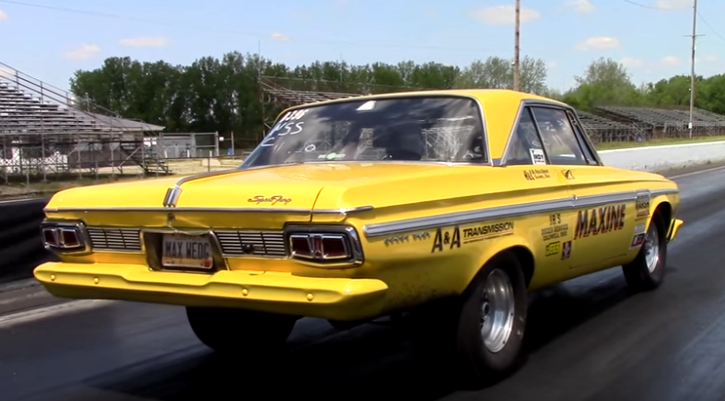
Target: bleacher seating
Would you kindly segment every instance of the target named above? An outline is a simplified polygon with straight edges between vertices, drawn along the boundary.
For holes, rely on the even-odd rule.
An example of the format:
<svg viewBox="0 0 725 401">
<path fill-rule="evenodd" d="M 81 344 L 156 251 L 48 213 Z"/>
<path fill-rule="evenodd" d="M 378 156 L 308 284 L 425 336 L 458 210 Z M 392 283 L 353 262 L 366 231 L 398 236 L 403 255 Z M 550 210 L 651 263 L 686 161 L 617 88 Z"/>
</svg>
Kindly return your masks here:
<svg viewBox="0 0 725 401">
<path fill-rule="evenodd" d="M 619 121 L 628 120 L 632 122 L 638 122 L 647 124 L 657 128 L 664 128 L 670 126 L 688 125 L 689 121 L 689 111 L 677 109 L 652 108 L 646 107 L 623 107 L 601 106 L 597 109 L 611 118 L 619 119 Z M 699 109 L 695 109 L 693 113 L 693 126 L 706 126 L 725 127 L 725 116 L 720 116 L 716 114 Z"/>
<path fill-rule="evenodd" d="M 576 111 L 588 135 L 592 141 L 596 143 L 600 142 L 625 141 L 635 140 L 645 134 L 637 124 L 627 123 L 617 121 L 598 115 L 581 111 Z"/>
<path fill-rule="evenodd" d="M 111 148 L 111 142 L 116 143 L 115 149 L 119 149 L 122 153 L 113 157 L 120 164 L 122 160 L 137 164 L 149 173 L 146 162 L 148 155 L 143 152 L 128 152 L 128 143 L 134 143 L 136 147 L 143 146 L 145 134 L 162 131 L 164 127 L 121 118 L 117 114 L 86 101 L 81 105 L 75 102 L 71 94 L 20 72 L 0 62 L 0 149 L 0 161 L 6 166 L 17 164 L 19 155 L 19 148 L 24 150 L 20 153 L 35 154 L 38 148 L 44 148 L 48 150 L 39 153 L 58 153 L 66 156 L 71 169 L 92 163 L 94 168 L 103 167 L 113 162 L 109 156 L 114 152 Z"/>
<path fill-rule="evenodd" d="M 59 104 L 41 100 L 40 98 L 34 97 L 16 86 L 0 81 L 0 133 L 7 135 L 23 133 L 51 133 L 60 134 L 64 133 L 83 134 L 98 134 L 110 132 L 153 131 L 164 128 L 133 121 L 86 112 L 79 111 L 71 107 L 63 107 Z"/>
</svg>

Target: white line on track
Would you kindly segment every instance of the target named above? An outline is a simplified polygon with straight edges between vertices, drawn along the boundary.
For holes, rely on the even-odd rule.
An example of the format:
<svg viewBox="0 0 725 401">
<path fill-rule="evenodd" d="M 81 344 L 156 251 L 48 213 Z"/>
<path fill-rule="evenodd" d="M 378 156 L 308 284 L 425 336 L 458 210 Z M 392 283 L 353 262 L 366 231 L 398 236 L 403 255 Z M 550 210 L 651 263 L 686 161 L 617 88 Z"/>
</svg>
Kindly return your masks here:
<svg viewBox="0 0 725 401">
<path fill-rule="evenodd" d="M 21 203 L 23 203 L 33 201 L 37 201 L 42 198 L 28 198 L 24 199 L 18 199 L 10 200 L 0 201 L 0 204 Z"/>
<path fill-rule="evenodd" d="M 720 167 L 716 167 L 703 170 L 699 170 L 687 173 L 685 173 L 668 177 L 667 178 L 671 180 L 673 180 L 697 175 L 702 174 L 713 172 L 721 170 L 725 170 L 725 166 L 718 166 Z"/>
<path fill-rule="evenodd" d="M 13 314 L 0 317 L 0 329 L 6 329 L 21 324 L 29 323 L 51 317 L 56 317 L 99 308 L 111 305 L 118 301 L 98 300 L 78 300 L 36 309 L 20 312 Z"/>
</svg>

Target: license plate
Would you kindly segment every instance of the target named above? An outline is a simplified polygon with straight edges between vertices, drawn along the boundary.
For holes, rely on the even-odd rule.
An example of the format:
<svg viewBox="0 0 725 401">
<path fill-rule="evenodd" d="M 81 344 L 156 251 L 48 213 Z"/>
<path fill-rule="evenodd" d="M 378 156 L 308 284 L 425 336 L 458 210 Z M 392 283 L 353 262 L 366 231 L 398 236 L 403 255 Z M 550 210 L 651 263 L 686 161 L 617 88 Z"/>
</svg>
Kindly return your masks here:
<svg viewBox="0 0 725 401">
<path fill-rule="evenodd" d="M 180 234 L 164 234 L 162 244 L 162 263 L 163 267 L 178 268 L 182 267 L 187 268 L 210 269 L 213 267 L 213 260 L 210 241 L 207 237 L 199 236 L 192 236 Z"/>
</svg>

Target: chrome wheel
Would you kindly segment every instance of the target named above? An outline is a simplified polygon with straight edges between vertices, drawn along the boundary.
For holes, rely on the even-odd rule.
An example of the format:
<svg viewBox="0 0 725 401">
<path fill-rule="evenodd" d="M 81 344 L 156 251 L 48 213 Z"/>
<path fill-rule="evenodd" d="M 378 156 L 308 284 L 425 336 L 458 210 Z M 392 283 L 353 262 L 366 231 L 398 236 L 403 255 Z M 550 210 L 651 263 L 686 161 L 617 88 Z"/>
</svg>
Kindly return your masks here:
<svg viewBox="0 0 725 401">
<path fill-rule="evenodd" d="M 660 256 L 660 241 L 656 223 L 651 222 L 645 238 L 644 248 L 645 254 L 645 263 L 650 273 L 653 273 L 659 262 Z"/>
<path fill-rule="evenodd" d="M 480 333 L 485 346 L 489 351 L 495 353 L 503 349 L 508 341 L 511 334 L 514 322 L 515 308 L 515 296 L 512 284 L 507 274 L 502 269 L 495 269 L 487 277 L 482 296 Z"/>
</svg>

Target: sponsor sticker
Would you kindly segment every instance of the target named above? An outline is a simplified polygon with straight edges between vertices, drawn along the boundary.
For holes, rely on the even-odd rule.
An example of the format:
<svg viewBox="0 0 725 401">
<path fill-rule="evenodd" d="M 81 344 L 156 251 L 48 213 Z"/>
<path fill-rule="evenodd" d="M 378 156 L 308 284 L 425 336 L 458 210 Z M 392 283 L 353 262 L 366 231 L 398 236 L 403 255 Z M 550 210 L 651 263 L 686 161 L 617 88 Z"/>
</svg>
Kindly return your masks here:
<svg viewBox="0 0 725 401">
<path fill-rule="evenodd" d="M 546 245 L 545 250 L 545 254 L 548 258 L 548 256 L 552 256 L 560 254 L 562 251 L 561 241 L 557 241 Z"/>
<path fill-rule="evenodd" d="M 564 260 L 568 259 L 570 257 L 572 245 L 572 241 L 567 241 L 563 243 L 562 248 L 561 259 Z"/>
</svg>

